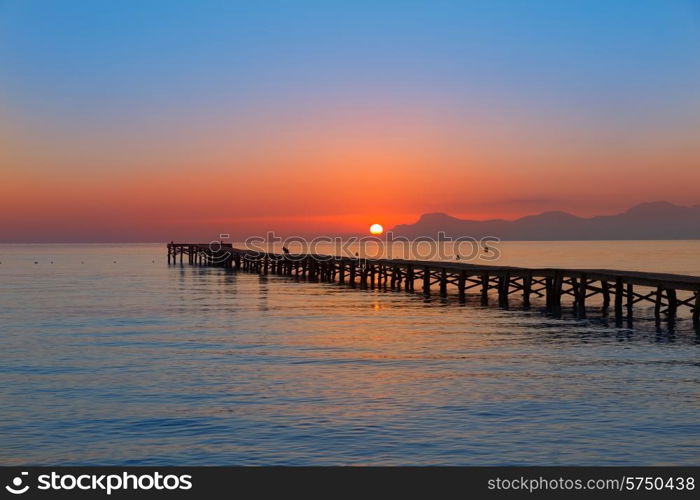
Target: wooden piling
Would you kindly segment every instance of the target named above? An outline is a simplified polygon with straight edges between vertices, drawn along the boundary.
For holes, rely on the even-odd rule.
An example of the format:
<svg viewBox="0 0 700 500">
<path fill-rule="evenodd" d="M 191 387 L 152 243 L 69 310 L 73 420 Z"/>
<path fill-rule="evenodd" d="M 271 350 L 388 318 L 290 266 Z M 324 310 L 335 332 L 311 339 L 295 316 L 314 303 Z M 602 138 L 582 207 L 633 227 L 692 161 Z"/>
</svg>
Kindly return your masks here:
<svg viewBox="0 0 700 500">
<path fill-rule="evenodd" d="M 633 315 L 634 293 L 634 288 L 632 283 L 628 282 L 626 286 L 627 304 L 626 303 L 627 309 L 627 315 L 630 319 Z"/>
<path fill-rule="evenodd" d="M 606 280 L 601 280 L 601 287 L 603 298 L 602 311 L 606 313 L 609 309 L 610 303 L 610 283 Z"/>
<path fill-rule="evenodd" d="M 498 298 L 500 307 L 507 308 L 509 303 L 510 274 L 505 272 L 498 277 Z"/>
<path fill-rule="evenodd" d="M 426 298 L 430 296 L 430 286 L 431 276 L 430 267 L 428 266 L 424 266 L 423 269 L 423 294 Z"/>
<path fill-rule="evenodd" d="M 447 298 L 447 270 L 443 267 L 440 272 L 440 297 L 444 299 Z"/>
<path fill-rule="evenodd" d="M 356 285 L 355 286 L 356 270 L 356 262 L 357 261 L 353 260 L 350 262 L 349 281 L 350 286 L 354 288 Z"/>
<path fill-rule="evenodd" d="M 524 275 L 522 279 L 523 285 L 523 307 L 527 309 L 531 306 L 530 301 L 532 289 L 532 274 L 533 273 L 529 272 Z"/>
<path fill-rule="evenodd" d="M 578 290 L 578 294 L 576 306 L 577 310 L 577 316 L 580 318 L 586 318 L 586 307 L 587 285 L 588 283 L 587 276 L 585 273 L 580 276 L 579 281 Z"/>
<path fill-rule="evenodd" d="M 660 319 L 661 308 L 662 306 L 663 288 L 660 286 L 656 287 L 655 300 L 654 315 L 657 320 Z"/>
<path fill-rule="evenodd" d="M 490 277 L 488 273 L 486 272 L 481 274 L 481 305 L 485 306 L 488 305 L 489 300 L 488 295 Z"/>
<path fill-rule="evenodd" d="M 461 270 L 459 275 L 457 287 L 458 287 L 458 298 L 461 303 L 466 302 L 466 283 L 467 273 L 465 270 Z"/>
<path fill-rule="evenodd" d="M 616 277 L 615 294 L 615 315 L 617 319 L 622 319 L 623 297 L 623 281 L 621 277 Z"/>
<path fill-rule="evenodd" d="M 668 302 L 667 309 L 667 314 L 669 318 L 675 318 L 677 314 L 678 302 L 677 297 L 676 290 L 670 288 L 666 290 L 667 302 Z"/>
</svg>

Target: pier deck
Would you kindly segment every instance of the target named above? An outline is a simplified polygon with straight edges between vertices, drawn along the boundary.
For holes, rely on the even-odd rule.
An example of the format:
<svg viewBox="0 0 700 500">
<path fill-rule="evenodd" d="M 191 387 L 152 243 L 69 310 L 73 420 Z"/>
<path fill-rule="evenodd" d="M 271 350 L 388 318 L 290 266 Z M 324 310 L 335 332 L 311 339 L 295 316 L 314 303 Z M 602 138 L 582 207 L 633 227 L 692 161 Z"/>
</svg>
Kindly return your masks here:
<svg viewBox="0 0 700 500">
<path fill-rule="evenodd" d="M 493 290 L 500 306 L 507 308 L 512 295 L 517 294 L 521 296 L 523 307 L 528 308 L 533 297 L 544 298 L 547 310 L 555 314 L 561 311 L 563 298 L 569 296 L 578 317 L 585 317 L 587 300 L 595 295 L 602 299 L 599 305 L 604 313 L 612 309 L 618 322 L 624 317 L 631 321 L 635 304 L 644 302 L 654 306 L 654 315 L 658 319 L 664 316 L 673 321 L 682 308 L 690 313 L 695 329 L 700 328 L 700 277 L 684 275 L 600 269 L 529 268 L 508 266 L 482 265 L 458 262 L 430 261 L 395 259 L 371 259 L 312 254 L 283 254 L 235 248 L 232 244 L 172 243 L 167 244 L 169 264 L 184 263 L 185 257 L 188 264 L 223 267 L 264 274 L 275 274 L 318 282 L 337 283 L 353 288 L 382 288 L 422 293 L 426 298 L 434 294 L 445 299 L 450 294 L 455 294 L 460 301 L 465 301 L 467 294 L 478 294 L 482 305 L 488 305 Z"/>
</svg>

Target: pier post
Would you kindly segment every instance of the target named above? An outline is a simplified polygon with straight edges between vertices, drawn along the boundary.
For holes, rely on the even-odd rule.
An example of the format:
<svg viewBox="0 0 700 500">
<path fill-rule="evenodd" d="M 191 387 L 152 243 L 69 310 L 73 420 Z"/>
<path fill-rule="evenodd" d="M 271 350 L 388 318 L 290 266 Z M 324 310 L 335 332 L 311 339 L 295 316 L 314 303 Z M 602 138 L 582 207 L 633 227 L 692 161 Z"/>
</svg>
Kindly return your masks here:
<svg viewBox="0 0 700 500">
<path fill-rule="evenodd" d="M 498 277 L 498 294 L 499 306 L 503 308 L 507 308 L 509 303 L 508 297 L 510 282 L 510 276 L 508 272 L 506 272 Z"/>
<path fill-rule="evenodd" d="M 447 298 L 447 270 L 444 268 L 441 269 L 440 284 L 440 297 L 444 299 L 445 298 Z"/>
<path fill-rule="evenodd" d="M 655 318 L 657 321 L 660 319 L 660 315 L 662 303 L 663 289 L 660 285 L 656 288 L 655 297 L 655 301 L 654 314 Z"/>
<path fill-rule="evenodd" d="M 430 283 L 431 279 L 430 268 L 429 266 L 424 266 L 423 269 L 423 295 L 429 298 L 430 294 Z"/>
<path fill-rule="evenodd" d="M 527 310 L 530 306 L 530 299 L 532 287 L 532 272 L 527 272 L 523 278 L 523 307 Z"/>
<path fill-rule="evenodd" d="M 355 260 L 351 260 L 349 267 L 350 267 L 349 274 L 349 285 L 353 288 L 355 287 L 356 267 L 356 262 Z"/>
<path fill-rule="evenodd" d="M 615 314 L 617 321 L 621 320 L 622 316 L 623 292 L 623 281 L 621 277 L 616 278 L 615 293 Z"/>
<path fill-rule="evenodd" d="M 466 280 L 467 276 L 466 271 L 462 270 L 459 275 L 458 282 L 458 293 L 459 301 L 463 303 L 466 301 L 465 289 L 466 287 Z"/>
<path fill-rule="evenodd" d="M 345 284 L 345 265 L 343 261 L 342 260 L 338 262 L 339 270 L 339 278 L 338 280 L 341 285 Z"/>
<path fill-rule="evenodd" d="M 626 286 L 627 304 L 626 302 L 627 314 L 628 318 L 631 318 L 633 315 L 634 293 L 633 284 L 629 281 Z"/>
<path fill-rule="evenodd" d="M 559 270 L 556 274 L 554 294 L 555 303 L 555 307 L 558 312 L 561 308 L 561 301 L 563 293 L 563 284 L 564 278 L 561 272 Z"/>
<path fill-rule="evenodd" d="M 586 311 L 585 306 L 587 291 L 587 276 L 585 273 L 580 276 L 578 288 L 577 305 L 576 303 L 577 313 L 578 318 L 586 318 Z"/>
<path fill-rule="evenodd" d="M 666 290 L 667 301 L 668 303 L 668 308 L 667 313 L 670 320 L 676 317 L 678 305 L 676 290 L 672 288 Z"/>
<path fill-rule="evenodd" d="M 700 330 L 700 290 L 695 292 L 695 297 L 692 315 L 693 325 L 696 330 Z"/>
<path fill-rule="evenodd" d="M 406 270 L 406 291 L 409 292 L 413 292 L 415 291 L 414 284 L 414 270 L 412 265 L 408 263 Z"/>
<path fill-rule="evenodd" d="M 606 314 L 608 310 L 610 305 L 610 286 L 607 280 L 601 280 L 601 287 L 603 296 L 603 300 L 602 311 Z"/>
<path fill-rule="evenodd" d="M 489 299 L 488 300 L 489 280 L 490 282 L 489 274 L 486 272 L 481 274 L 481 305 L 485 306 L 488 305 Z"/>
<path fill-rule="evenodd" d="M 560 270 L 555 270 L 548 293 L 551 297 L 550 304 L 550 308 L 555 314 L 559 314 L 561 310 L 561 301 L 563 282 L 563 276 Z"/>
</svg>

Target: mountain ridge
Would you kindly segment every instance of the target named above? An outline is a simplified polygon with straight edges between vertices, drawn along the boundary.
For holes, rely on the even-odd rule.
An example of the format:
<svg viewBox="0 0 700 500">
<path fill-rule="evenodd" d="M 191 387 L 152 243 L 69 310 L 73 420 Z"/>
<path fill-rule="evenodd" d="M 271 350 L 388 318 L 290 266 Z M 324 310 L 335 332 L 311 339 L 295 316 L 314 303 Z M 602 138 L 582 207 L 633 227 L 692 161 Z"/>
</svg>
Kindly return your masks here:
<svg viewBox="0 0 700 500">
<path fill-rule="evenodd" d="M 444 232 L 445 236 L 454 238 L 468 236 L 476 238 L 491 236 L 506 240 L 636 240 L 663 239 L 667 240 L 700 239 L 700 205 L 683 206 L 664 201 L 639 203 L 618 214 L 581 217 L 562 211 L 554 210 L 523 216 L 513 220 L 499 219 L 478 220 L 462 219 L 440 212 L 422 214 L 414 224 L 399 224 L 392 229 L 394 235 L 412 238 L 421 237 L 437 237 L 439 232 Z"/>
</svg>

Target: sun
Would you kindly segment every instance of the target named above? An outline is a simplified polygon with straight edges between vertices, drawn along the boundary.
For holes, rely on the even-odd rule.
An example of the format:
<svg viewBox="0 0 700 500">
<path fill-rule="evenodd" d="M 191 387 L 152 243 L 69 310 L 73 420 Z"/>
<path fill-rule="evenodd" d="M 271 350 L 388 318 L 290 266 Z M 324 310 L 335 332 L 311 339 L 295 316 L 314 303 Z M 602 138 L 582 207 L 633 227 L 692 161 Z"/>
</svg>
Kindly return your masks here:
<svg viewBox="0 0 700 500">
<path fill-rule="evenodd" d="M 376 223 L 371 225 L 369 229 L 371 234 L 374 235 L 380 235 L 383 233 L 384 229 L 382 225 Z"/>
</svg>

